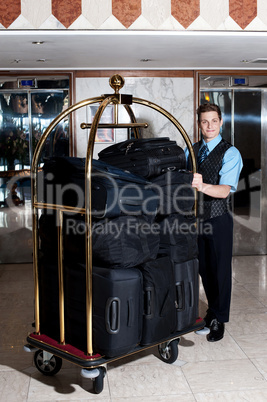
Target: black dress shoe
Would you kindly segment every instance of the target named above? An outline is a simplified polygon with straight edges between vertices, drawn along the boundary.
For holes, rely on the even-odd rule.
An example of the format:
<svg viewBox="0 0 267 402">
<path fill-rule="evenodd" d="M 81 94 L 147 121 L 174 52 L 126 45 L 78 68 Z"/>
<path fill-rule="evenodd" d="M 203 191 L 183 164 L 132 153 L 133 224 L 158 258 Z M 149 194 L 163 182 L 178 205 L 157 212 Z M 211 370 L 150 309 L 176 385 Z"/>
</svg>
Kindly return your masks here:
<svg viewBox="0 0 267 402">
<path fill-rule="evenodd" d="M 205 321 L 205 327 L 210 328 L 211 324 L 211 323 L 216 316 L 210 311 L 208 309 L 206 315 L 203 320 Z"/>
<path fill-rule="evenodd" d="M 211 323 L 210 328 L 210 332 L 207 336 L 207 340 L 210 342 L 215 342 L 221 340 L 224 336 L 224 330 L 225 328 L 224 323 L 219 322 L 216 318 L 214 318 Z"/>
</svg>

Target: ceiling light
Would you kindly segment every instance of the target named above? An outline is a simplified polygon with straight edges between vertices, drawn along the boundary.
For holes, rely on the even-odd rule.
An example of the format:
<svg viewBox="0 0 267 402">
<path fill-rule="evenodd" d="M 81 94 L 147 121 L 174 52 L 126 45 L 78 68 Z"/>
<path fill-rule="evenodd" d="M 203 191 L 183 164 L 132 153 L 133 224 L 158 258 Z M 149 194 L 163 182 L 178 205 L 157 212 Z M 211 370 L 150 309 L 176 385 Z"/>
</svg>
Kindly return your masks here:
<svg viewBox="0 0 267 402">
<path fill-rule="evenodd" d="M 255 59 L 249 60 L 250 63 L 267 63 L 267 58 L 257 58 Z"/>
<path fill-rule="evenodd" d="M 37 45 L 41 45 L 45 42 L 41 41 L 35 41 L 33 42 L 32 43 L 32 44 Z"/>
<path fill-rule="evenodd" d="M 142 62 L 148 62 L 152 61 L 152 59 L 146 58 L 142 59 L 139 60 Z"/>
<path fill-rule="evenodd" d="M 239 62 L 246 63 L 267 63 L 267 58 L 255 58 L 257 59 L 252 59 L 250 60 L 244 59 Z"/>
</svg>

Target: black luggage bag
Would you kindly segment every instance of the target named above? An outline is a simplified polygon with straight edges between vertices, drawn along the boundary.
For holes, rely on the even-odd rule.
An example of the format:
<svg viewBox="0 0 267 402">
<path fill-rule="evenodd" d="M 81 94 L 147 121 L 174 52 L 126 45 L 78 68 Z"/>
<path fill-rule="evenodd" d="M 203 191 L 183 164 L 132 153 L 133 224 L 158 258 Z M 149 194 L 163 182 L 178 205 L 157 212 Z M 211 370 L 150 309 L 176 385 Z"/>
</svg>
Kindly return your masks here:
<svg viewBox="0 0 267 402">
<path fill-rule="evenodd" d="M 93 222 L 91 234 L 92 240 L 92 248 L 93 252 L 92 256 L 94 265 L 109 268 L 132 268 L 149 260 L 157 258 L 159 250 L 159 234 L 156 230 L 154 234 L 150 224 L 144 217 L 134 216 L 122 216 L 109 220 L 98 220 Z M 85 214 L 71 214 L 65 213 L 63 217 L 63 242 L 64 260 L 67 261 L 77 262 L 85 264 L 86 258 L 86 242 L 85 238 L 86 230 Z M 39 220 L 40 246 L 42 251 L 50 261 L 56 263 L 58 256 L 58 250 L 57 246 L 58 240 L 57 234 L 56 217 L 43 214 Z"/>
<path fill-rule="evenodd" d="M 159 222 L 160 228 L 160 232 L 159 255 L 168 255 L 174 263 L 178 263 L 185 262 L 197 258 L 198 254 L 197 239 L 197 234 L 196 219 L 193 214 L 189 215 L 172 214 L 166 217 L 165 217 Z"/>
<path fill-rule="evenodd" d="M 141 272 L 137 269 L 129 269 L 113 270 L 105 268 L 93 267 L 93 318 L 92 322 L 93 326 L 93 345 L 95 351 L 108 357 L 118 356 L 131 351 L 138 345 L 141 339 L 142 327 L 143 298 L 142 293 L 143 286 Z M 65 300 L 66 334 L 66 342 L 82 350 L 86 350 L 86 333 L 85 266 L 84 264 L 66 265 L 65 284 Z"/>
<path fill-rule="evenodd" d="M 180 331 L 195 324 L 196 320 L 198 317 L 199 284 L 198 269 L 198 259 L 195 258 L 191 260 L 180 263 L 174 263 L 174 271 L 176 290 L 176 304 L 177 322 L 176 331 Z"/>
<path fill-rule="evenodd" d="M 173 267 L 171 260 L 167 257 L 163 257 L 146 263 L 139 267 L 143 275 L 144 297 L 144 307 L 143 330 L 141 342 L 141 345 L 148 345 L 154 342 L 158 342 L 167 338 L 175 331 L 176 327 L 175 289 L 175 283 Z"/>
<path fill-rule="evenodd" d="M 176 142 L 171 140 L 167 137 L 160 137 L 158 138 L 148 138 L 132 139 L 122 142 L 114 144 L 104 149 L 98 154 L 99 159 L 117 167 L 128 170 L 133 173 L 148 178 L 154 177 L 169 170 L 186 169 L 186 160 L 184 151 Z"/>
<path fill-rule="evenodd" d="M 93 160 L 91 179 L 91 187 L 92 205 L 91 212 L 93 218 L 113 218 L 122 215 L 144 215 L 152 221 L 157 213 L 158 205 L 158 200 L 149 182 L 142 177 L 123 170 L 97 160 Z M 38 191 L 43 192 L 43 201 L 47 203 L 53 203 L 61 205 L 84 208 L 85 204 L 85 159 L 76 157 L 54 157 L 46 160 L 43 169 L 44 179 L 42 188 L 41 177 L 41 173 Z"/>
<path fill-rule="evenodd" d="M 193 174 L 187 170 L 183 169 L 168 171 L 159 175 L 151 179 L 152 187 L 159 198 L 158 214 L 163 215 L 167 215 L 177 213 L 183 215 L 192 212 L 195 203 L 195 199 L 194 190 L 191 185 L 193 178 Z"/>
<path fill-rule="evenodd" d="M 121 216 L 112 220 L 105 220 L 96 222 L 93 226 L 92 235 L 93 263 L 98 266 L 113 268 L 132 268 L 148 261 L 156 259 L 159 251 L 159 243 L 160 237 L 157 231 L 153 232 L 153 227 L 143 217 L 127 216 Z"/>
<path fill-rule="evenodd" d="M 159 242 L 160 238 L 157 230 L 153 231 L 153 226 L 142 216 L 127 216 L 120 216 L 111 220 L 106 219 L 93 222 L 91 235 L 92 233 L 93 264 L 97 266 L 113 268 L 131 268 L 153 259 L 157 258 L 159 250 Z M 85 215 L 64 213 L 62 230 L 63 234 L 63 241 L 64 259 L 67 261 L 85 263 L 86 251 L 86 243 L 85 239 L 86 229 Z M 40 216 L 39 223 L 40 245 L 42 253 L 46 255 L 47 260 L 56 263 L 58 258 L 58 236 L 56 218 L 55 214 L 49 215 L 44 213 Z"/>
</svg>

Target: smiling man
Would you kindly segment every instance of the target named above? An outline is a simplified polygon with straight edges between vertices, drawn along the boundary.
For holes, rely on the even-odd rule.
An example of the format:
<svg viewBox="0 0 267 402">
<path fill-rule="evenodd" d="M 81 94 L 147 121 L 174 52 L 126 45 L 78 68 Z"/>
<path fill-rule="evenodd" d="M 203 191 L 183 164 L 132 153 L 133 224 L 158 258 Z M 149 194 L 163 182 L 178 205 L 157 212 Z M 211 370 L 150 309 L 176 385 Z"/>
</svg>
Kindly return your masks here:
<svg viewBox="0 0 267 402">
<path fill-rule="evenodd" d="M 198 218 L 211 226 L 211 231 L 207 233 L 199 233 L 198 237 L 199 257 L 199 271 L 208 302 L 208 309 L 205 318 L 206 326 L 210 328 L 210 332 L 206 339 L 211 342 L 218 341 L 224 337 L 225 322 L 229 321 L 232 282 L 232 257 L 233 235 L 233 220 L 231 212 L 229 198 L 230 193 L 236 191 L 241 170 L 243 165 L 241 156 L 238 150 L 223 139 L 220 133 L 223 121 L 220 108 L 214 104 L 203 104 L 197 109 L 198 123 L 203 138 L 193 146 L 197 162 L 197 171 L 194 175 L 192 186 L 199 191 L 198 204 Z"/>
</svg>

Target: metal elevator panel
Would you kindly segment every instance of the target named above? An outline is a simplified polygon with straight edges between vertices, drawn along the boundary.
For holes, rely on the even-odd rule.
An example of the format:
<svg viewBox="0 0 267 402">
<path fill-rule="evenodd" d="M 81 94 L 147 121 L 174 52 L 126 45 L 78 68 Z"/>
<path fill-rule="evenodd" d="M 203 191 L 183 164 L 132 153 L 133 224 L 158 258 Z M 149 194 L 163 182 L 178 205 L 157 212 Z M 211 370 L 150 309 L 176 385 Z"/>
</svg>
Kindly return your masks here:
<svg viewBox="0 0 267 402">
<path fill-rule="evenodd" d="M 241 173 L 237 191 L 232 196 L 232 208 L 234 219 L 234 238 L 233 255 L 259 255 L 267 253 L 267 245 L 266 224 L 267 220 L 266 205 L 267 188 L 266 181 L 267 122 L 266 119 L 267 97 L 267 91 L 265 88 L 245 87 L 237 87 L 233 88 L 229 84 L 228 88 L 210 87 L 201 88 L 200 93 L 201 104 L 208 101 L 219 105 L 222 111 L 223 119 L 222 136 L 238 148 L 242 156 L 244 166 Z"/>
</svg>

